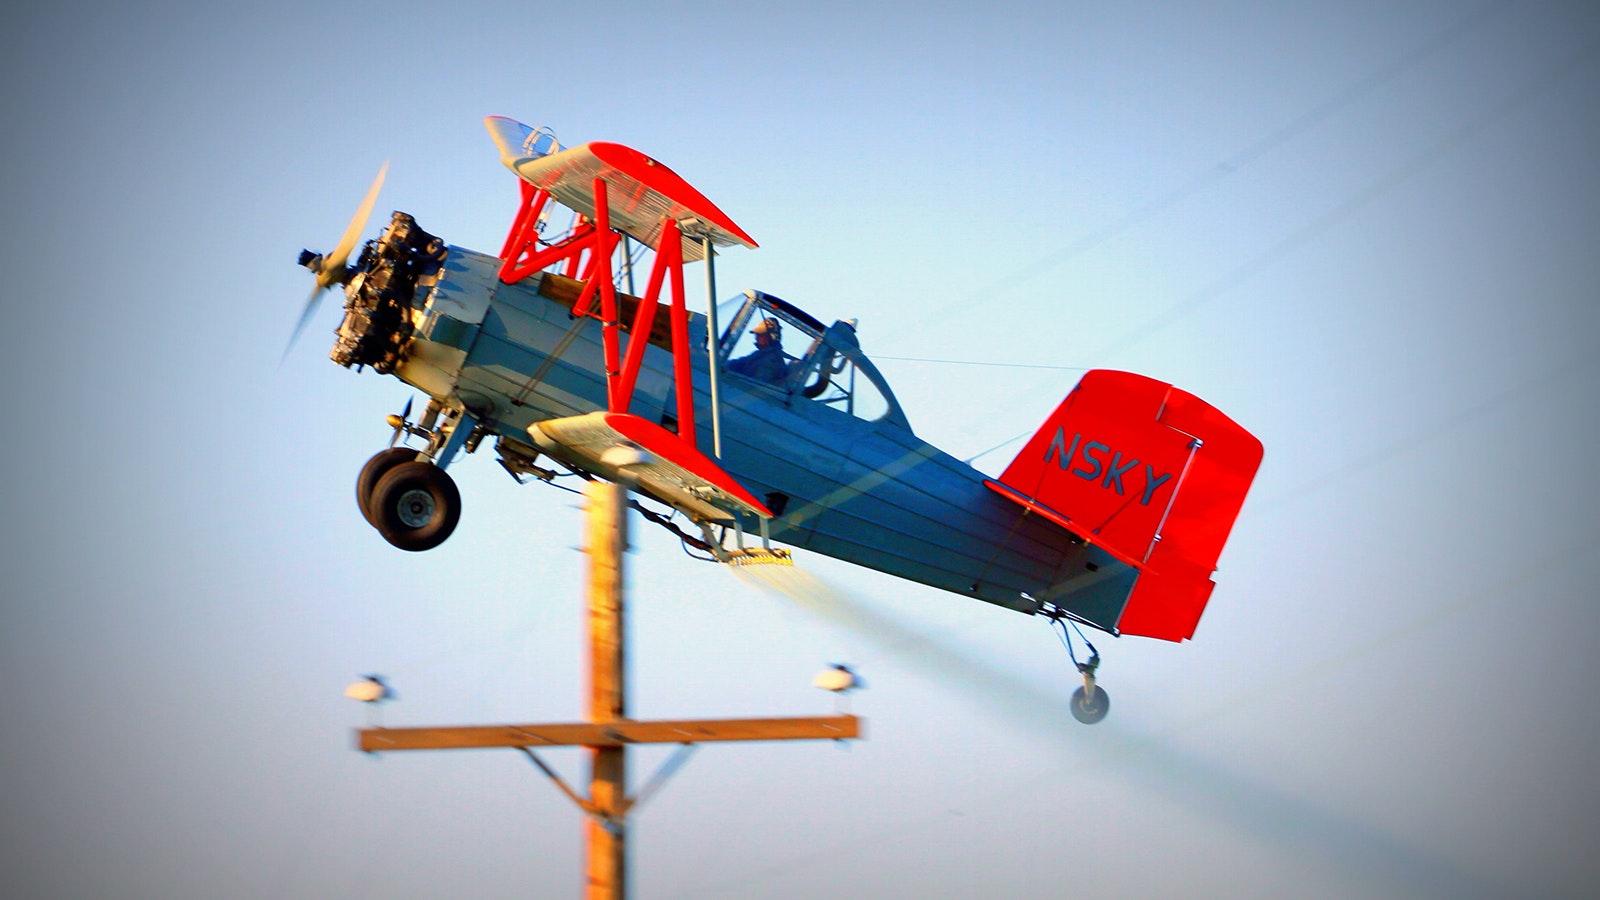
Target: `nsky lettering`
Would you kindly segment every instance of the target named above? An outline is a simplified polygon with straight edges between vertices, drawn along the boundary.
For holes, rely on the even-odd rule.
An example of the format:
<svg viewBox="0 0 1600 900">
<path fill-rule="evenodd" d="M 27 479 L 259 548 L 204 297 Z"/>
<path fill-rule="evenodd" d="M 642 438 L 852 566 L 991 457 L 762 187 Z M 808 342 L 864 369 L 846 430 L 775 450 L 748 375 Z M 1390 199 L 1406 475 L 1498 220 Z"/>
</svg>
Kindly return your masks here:
<svg viewBox="0 0 1600 900">
<path fill-rule="evenodd" d="M 1119 495 L 1125 495 L 1122 476 L 1141 464 L 1139 459 L 1132 458 L 1124 462 L 1124 455 L 1104 443 L 1091 440 L 1084 444 L 1082 433 L 1075 434 L 1069 446 L 1062 427 L 1058 426 L 1044 457 L 1045 464 L 1050 463 L 1053 456 L 1058 467 L 1076 476 L 1092 482 L 1098 479 L 1102 488 L 1112 488 Z M 1141 491 L 1140 505 L 1148 506 L 1158 489 L 1172 477 L 1171 473 L 1157 475 L 1152 465 L 1145 463 L 1146 482 Z M 1102 455 L 1108 452 L 1113 453 L 1109 463 Z M 1075 454 L 1077 466 L 1073 466 Z"/>
</svg>

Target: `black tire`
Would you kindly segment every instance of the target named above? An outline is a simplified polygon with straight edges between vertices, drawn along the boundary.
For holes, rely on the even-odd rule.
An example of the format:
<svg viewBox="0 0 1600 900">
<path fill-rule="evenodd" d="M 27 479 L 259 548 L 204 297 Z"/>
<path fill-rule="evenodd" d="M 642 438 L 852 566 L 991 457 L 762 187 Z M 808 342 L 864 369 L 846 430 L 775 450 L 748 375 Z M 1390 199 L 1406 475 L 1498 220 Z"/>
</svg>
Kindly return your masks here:
<svg viewBox="0 0 1600 900">
<path fill-rule="evenodd" d="M 412 461 L 395 466 L 380 478 L 374 487 L 368 506 L 380 534 L 392 545 L 400 549 L 415 552 L 431 549 L 446 541 L 458 523 L 461 507 L 459 491 L 446 472 L 431 463 Z"/>
<path fill-rule="evenodd" d="M 1086 689 L 1080 686 L 1071 697 L 1070 707 L 1073 717 L 1083 724 L 1094 724 L 1103 720 L 1109 711 L 1110 704 L 1109 697 L 1104 689 L 1096 684 L 1093 701 L 1088 700 Z"/>
<path fill-rule="evenodd" d="M 396 466 L 416 459 L 418 451 L 402 447 L 396 447 L 382 451 L 370 458 L 360 471 L 356 484 L 356 498 L 362 514 L 368 523 L 376 527 L 377 523 L 369 508 L 370 500 L 375 486 L 381 477 Z"/>
</svg>

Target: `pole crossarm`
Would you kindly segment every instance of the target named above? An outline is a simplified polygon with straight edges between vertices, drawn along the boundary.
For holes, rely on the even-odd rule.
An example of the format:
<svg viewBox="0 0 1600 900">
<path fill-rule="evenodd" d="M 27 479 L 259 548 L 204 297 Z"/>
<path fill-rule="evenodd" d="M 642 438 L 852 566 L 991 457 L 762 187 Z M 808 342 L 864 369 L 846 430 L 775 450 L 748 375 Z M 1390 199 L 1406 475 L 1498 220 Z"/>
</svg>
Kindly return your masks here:
<svg viewBox="0 0 1600 900">
<path fill-rule="evenodd" d="M 364 752 L 374 753 L 410 750 L 517 748 L 560 746 L 613 747 L 646 743 L 674 743 L 687 744 L 717 741 L 829 739 L 834 741 L 861 737 L 860 719 L 853 714 L 818 717 L 646 721 L 620 720 L 604 723 L 565 723 L 512 725 L 359 729 L 357 747 Z"/>
<path fill-rule="evenodd" d="M 627 488 L 599 479 L 586 485 L 587 551 L 590 569 L 586 624 L 589 671 L 585 705 L 588 721 L 577 723 L 392 728 L 370 727 L 356 731 L 356 748 L 371 754 L 396 751 L 507 748 L 520 750 L 584 812 L 585 900 L 623 900 L 627 898 L 626 820 L 631 810 L 650 798 L 682 765 L 700 742 L 821 739 L 841 740 L 861 738 L 862 720 L 848 713 L 833 716 L 639 721 L 626 717 L 625 560 L 628 543 Z M 680 744 L 678 749 L 632 797 L 626 796 L 628 744 Z M 541 747 L 584 746 L 589 768 L 588 797 L 582 796 L 534 752 Z M 609 260 L 596 261 L 588 286 L 601 282 L 602 315 L 608 330 L 607 373 L 616 371 L 615 333 L 619 311 L 615 295 L 610 289 Z M 681 284 L 675 284 L 674 351 L 686 361 L 688 346 L 682 323 L 685 309 Z M 629 350 L 648 339 L 652 323 L 649 310 L 637 318 Z M 604 210 L 604 184 L 596 180 L 597 208 Z M 610 234 L 604 213 L 597 216 L 598 235 Z M 654 298 L 660 286 L 654 272 L 647 296 Z M 687 393 L 688 377 L 678 383 Z M 530 205 L 529 215 L 537 215 L 538 206 Z M 708 264 L 711 258 L 709 240 L 706 245 Z"/>
</svg>

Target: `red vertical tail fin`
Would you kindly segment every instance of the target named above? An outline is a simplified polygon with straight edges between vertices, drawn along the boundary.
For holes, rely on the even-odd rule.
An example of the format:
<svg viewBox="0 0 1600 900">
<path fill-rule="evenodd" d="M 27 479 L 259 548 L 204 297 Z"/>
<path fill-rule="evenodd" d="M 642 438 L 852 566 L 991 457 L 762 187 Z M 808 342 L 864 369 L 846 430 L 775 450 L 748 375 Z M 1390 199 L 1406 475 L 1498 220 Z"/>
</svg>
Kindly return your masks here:
<svg viewBox="0 0 1600 900">
<path fill-rule="evenodd" d="M 1116 625 L 1119 632 L 1178 641 L 1191 637 L 1213 587 L 1210 577 L 1263 456 L 1261 442 L 1214 407 L 1181 389 L 1137 374 L 1108 370 L 1088 371 L 992 487 L 1012 499 L 1048 517 L 1140 571 Z"/>
</svg>

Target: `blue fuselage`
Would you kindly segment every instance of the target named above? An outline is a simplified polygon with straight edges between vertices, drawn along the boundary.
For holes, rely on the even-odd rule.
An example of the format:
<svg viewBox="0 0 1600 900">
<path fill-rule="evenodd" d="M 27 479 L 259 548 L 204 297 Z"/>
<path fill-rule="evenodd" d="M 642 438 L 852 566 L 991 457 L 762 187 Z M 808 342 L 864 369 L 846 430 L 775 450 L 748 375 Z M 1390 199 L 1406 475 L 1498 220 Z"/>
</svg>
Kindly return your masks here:
<svg viewBox="0 0 1600 900">
<path fill-rule="evenodd" d="M 916 437 L 877 369 L 861 352 L 849 322 L 808 334 L 788 335 L 795 345 L 809 338 L 812 346 L 793 362 L 797 377 L 774 383 L 723 370 L 719 379 L 721 466 L 776 514 L 769 527 L 775 541 L 1028 613 L 1046 599 L 1103 628 L 1116 623 L 1136 572 L 986 487 L 984 474 Z M 571 282 L 545 274 L 509 286 L 497 280 L 498 259 L 452 246 L 435 285 L 417 291 L 414 335 L 395 374 L 450 408 L 470 408 L 481 424 L 506 441 L 526 445 L 528 427 L 539 421 L 588 413 L 604 407 L 606 395 L 598 319 L 571 315 Z M 671 353 L 653 343 L 645 353 L 630 413 L 671 426 L 675 406 Z M 706 316 L 692 314 L 688 323 L 694 347 L 693 388 L 699 450 L 713 456 Z M 880 397 L 870 413 L 854 407 L 840 383 L 832 393 L 807 392 L 804 365 L 818 370 L 829 363 Z M 724 360 L 735 354 L 731 338 L 719 346 Z M 743 312 L 731 320 L 730 333 L 751 317 Z M 751 294 L 746 304 L 758 304 L 765 295 Z"/>
</svg>

